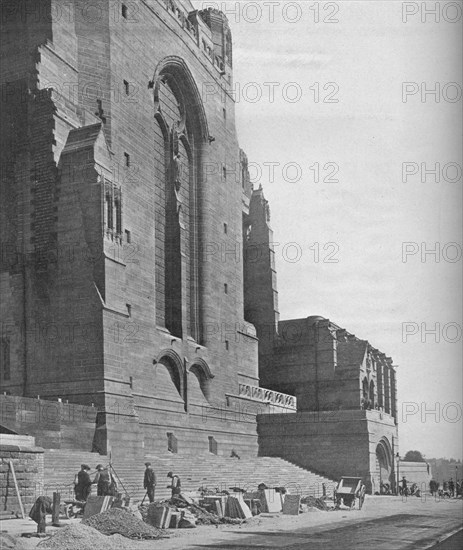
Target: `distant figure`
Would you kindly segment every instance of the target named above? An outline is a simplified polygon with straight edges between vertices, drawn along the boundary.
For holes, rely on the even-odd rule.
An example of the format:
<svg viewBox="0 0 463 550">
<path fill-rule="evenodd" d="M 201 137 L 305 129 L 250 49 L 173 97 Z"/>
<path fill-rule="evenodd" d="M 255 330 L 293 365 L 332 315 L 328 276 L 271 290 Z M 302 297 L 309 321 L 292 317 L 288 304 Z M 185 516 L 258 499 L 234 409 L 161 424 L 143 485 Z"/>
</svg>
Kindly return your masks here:
<svg viewBox="0 0 463 550">
<path fill-rule="evenodd" d="M 172 492 L 172 498 L 175 496 L 179 495 L 181 492 L 181 483 L 180 479 L 176 474 L 175 476 L 171 470 L 169 473 L 168 471 L 167 477 L 170 477 L 172 481 L 170 485 L 166 487 L 171 488 Z"/>
<path fill-rule="evenodd" d="M 453 498 L 455 495 L 455 484 L 453 480 L 454 479 L 450 479 L 449 484 L 448 482 L 448 487 L 450 495 Z"/>
<path fill-rule="evenodd" d="M 234 449 L 232 449 L 230 457 L 240 459 L 240 457 L 236 452 Z"/>
<path fill-rule="evenodd" d="M 97 473 L 93 481 L 93 484 L 97 484 L 97 496 L 109 496 L 113 494 L 112 486 L 112 477 L 108 469 L 101 464 L 96 465 Z"/>
<path fill-rule="evenodd" d="M 431 480 L 429 483 L 430 492 L 432 496 L 433 496 L 438 493 L 439 484 L 433 479 L 431 479 Z"/>
<path fill-rule="evenodd" d="M 91 491 L 91 487 L 92 483 L 90 476 L 88 473 L 90 471 L 90 467 L 86 464 L 82 464 L 81 469 L 76 476 L 75 492 L 75 496 L 76 500 L 86 502 L 89 495 Z"/>
<path fill-rule="evenodd" d="M 407 480 L 406 480 L 405 476 L 403 476 L 401 481 L 400 494 L 403 495 L 407 496 L 408 492 Z"/>
<path fill-rule="evenodd" d="M 427 473 L 429 476 L 430 470 L 430 466 L 427 462 L 426 465 L 427 469 Z"/>
<path fill-rule="evenodd" d="M 155 489 L 156 483 L 156 477 L 155 473 L 152 468 L 150 462 L 146 462 L 145 465 L 146 467 L 144 475 L 144 487 L 146 490 L 148 497 L 150 503 L 154 502 Z"/>
</svg>

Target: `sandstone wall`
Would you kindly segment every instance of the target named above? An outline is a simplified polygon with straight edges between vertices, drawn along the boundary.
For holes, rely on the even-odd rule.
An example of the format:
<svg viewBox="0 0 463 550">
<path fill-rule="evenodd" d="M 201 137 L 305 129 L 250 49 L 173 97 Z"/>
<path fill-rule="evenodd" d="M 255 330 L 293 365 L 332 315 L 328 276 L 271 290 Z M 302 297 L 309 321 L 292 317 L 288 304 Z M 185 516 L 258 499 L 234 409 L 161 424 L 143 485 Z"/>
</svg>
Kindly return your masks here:
<svg viewBox="0 0 463 550">
<path fill-rule="evenodd" d="M 44 483 L 44 466 L 43 449 L 35 446 L 34 438 L 30 437 L 0 434 L 0 512 L 19 512 L 20 508 L 14 482 L 10 461 L 13 465 L 22 502 L 27 515 L 35 500 L 41 494 Z"/>
</svg>

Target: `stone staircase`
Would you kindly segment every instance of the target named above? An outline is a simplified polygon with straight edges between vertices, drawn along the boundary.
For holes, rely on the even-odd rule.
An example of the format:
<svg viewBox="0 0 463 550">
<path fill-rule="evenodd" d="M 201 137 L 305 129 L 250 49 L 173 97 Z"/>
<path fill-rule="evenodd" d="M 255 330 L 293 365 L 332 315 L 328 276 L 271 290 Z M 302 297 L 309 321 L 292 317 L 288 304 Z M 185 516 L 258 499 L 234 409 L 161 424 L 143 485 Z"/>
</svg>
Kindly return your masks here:
<svg viewBox="0 0 463 550">
<path fill-rule="evenodd" d="M 277 457 L 228 458 L 211 454 L 175 454 L 167 453 L 162 455 L 147 455 L 144 461 L 150 461 L 157 477 L 156 499 L 170 498 L 170 491 L 167 487 L 170 480 L 166 477 L 167 471 L 173 471 L 180 477 L 183 489 L 187 491 L 195 491 L 202 487 L 213 489 L 227 490 L 231 487 L 239 487 L 253 492 L 261 482 L 270 487 L 285 486 L 289 492 L 318 497 L 322 496 L 324 482 L 328 496 L 332 494 L 336 482 L 315 474 Z M 62 493 L 62 498 L 70 498 L 73 494 L 73 480 L 82 463 L 86 463 L 94 470 L 97 463 L 108 464 L 108 457 L 95 453 L 55 450 L 46 450 L 45 455 L 45 490 L 47 494 L 57 490 Z M 144 465 L 114 458 L 112 464 L 118 478 L 118 485 L 121 492 L 126 492 L 136 499 L 142 499 L 145 493 L 143 486 Z"/>
</svg>

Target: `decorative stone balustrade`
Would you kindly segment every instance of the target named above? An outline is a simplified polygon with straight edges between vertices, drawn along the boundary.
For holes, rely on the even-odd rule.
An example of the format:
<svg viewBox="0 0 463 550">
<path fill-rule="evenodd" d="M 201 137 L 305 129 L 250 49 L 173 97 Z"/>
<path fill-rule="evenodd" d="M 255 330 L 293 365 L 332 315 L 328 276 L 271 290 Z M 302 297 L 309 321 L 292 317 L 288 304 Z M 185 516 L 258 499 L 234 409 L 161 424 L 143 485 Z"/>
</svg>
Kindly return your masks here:
<svg viewBox="0 0 463 550">
<path fill-rule="evenodd" d="M 285 394 L 267 389 L 247 384 L 239 384 L 239 395 L 254 400 L 290 409 L 296 410 L 297 400 L 294 396 Z"/>
</svg>

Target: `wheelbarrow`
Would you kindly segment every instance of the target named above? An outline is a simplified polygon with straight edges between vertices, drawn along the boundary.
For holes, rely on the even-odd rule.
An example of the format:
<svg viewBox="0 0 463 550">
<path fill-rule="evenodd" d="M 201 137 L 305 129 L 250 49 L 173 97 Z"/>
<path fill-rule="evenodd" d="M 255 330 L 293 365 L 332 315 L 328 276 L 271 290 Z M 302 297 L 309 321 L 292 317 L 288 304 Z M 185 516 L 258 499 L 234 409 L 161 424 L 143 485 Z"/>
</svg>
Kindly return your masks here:
<svg viewBox="0 0 463 550">
<path fill-rule="evenodd" d="M 79 515 L 83 514 L 83 512 L 86 502 L 73 499 L 74 500 L 66 500 L 62 503 L 60 507 L 60 511 L 67 519 L 71 519 L 76 517 Z"/>
<path fill-rule="evenodd" d="M 334 493 L 335 506 L 338 510 L 343 503 L 346 506 L 351 510 L 354 508 L 358 499 L 358 507 L 361 511 L 365 498 L 366 488 L 362 481 L 362 478 L 354 477 L 342 477 L 339 482 Z"/>
</svg>

